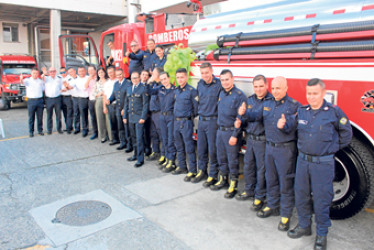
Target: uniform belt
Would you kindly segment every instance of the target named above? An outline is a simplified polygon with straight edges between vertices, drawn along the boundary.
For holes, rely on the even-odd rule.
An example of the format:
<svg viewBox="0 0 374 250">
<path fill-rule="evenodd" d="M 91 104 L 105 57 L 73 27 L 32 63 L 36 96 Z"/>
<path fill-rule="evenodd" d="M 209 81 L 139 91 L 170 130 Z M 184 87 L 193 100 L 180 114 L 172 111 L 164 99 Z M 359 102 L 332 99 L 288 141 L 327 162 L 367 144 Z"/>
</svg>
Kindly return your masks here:
<svg viewBox="0 0 374 250">
<path fill-rule="evenodd" d="M 303 152 L 299 152 L 299 157 L 306 161 L 314 163 L 327 162 L 331 161 L 332 160 L 334 156 L 333 154 L 329 155 L 319 156 L 314 156 L 302 153 Z"/>
<path fill-rule="evenodd" d="M 176 117 L 175 120 L 178 121 L 184 121 L 191 120 L 191 117 Z"/>
<path fill-rule="evenodd" d="M 296 142 L 295 141 L 285 142 L 275 143 L 268 141 L 266 141 L 266 145 L 267 144 L 273 147 L 286 147 L 290 145 L 292 145 Z"/>
<path fill-rule="evenodd" d="M 41 97 L 39 98 L 26 98 L 29 100 L 39 100 L 44 98 Z"/>
<path fill-rule="evenodd" d="M 218 117 L 216 116 L 212 116 L 204 117 L 206 116 L 201 116 L 200 115 L 199 120 L 204 121 L 217 120 Z"/>
<path fill-rule="evenodd" d="M 167 111 L 165 112 L 161 112 L 161 115 L 165 116 L 169 115 L 173 115 L 173 111 Z"/>
<path fill-rule="evenodd" d="M 224 131 L 234 131 L 235 129 L 236 128 L 232 127 L 219 126 L 219 130 Z"/>
<path fill-rule="evenodd" d="M 54 97 L 47 97 L 45 98 L 52 99 L 59 98 L 61 96 L 58 96 Z"/>
<path fill-rule="evenodd" d="M 83 99 L 88 99 L 88 97 L 78 97 L 76 98 Z"/>
<path fill-rule="evenodd" d="M 60 95 L 63 97 L 71 97 L 71 95 Z"/>
<path fill-rule="evenodd" d="M 246 136 L 252 140 L 261 141 L 265 141 L 266 139 L 265 135 L 257 135 L 249 134 Z"/>
</svg>

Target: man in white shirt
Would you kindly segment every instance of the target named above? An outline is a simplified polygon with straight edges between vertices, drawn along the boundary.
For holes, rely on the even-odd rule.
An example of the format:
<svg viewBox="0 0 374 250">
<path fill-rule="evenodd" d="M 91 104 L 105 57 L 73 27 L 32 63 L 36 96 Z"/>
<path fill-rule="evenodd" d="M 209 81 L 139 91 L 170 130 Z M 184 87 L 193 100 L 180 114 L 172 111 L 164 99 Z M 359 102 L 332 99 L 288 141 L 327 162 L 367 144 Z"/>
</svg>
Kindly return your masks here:
<svg viewBox="0 0 374 250">
<path fill-rule="evenodd" d="M 61 92 L 62 102 L 62 104 L 61 109 L 64 116 L 64 118 L 67 134 L 71 134 L 72 129 L 73 113 L 73 104 L 68 82 L 71 77 L 67 74 L 67 71 L 65 67 L 61 67 L 60 70 L 60 75 L 62 78 L 63 84 Z"/>
<path fill-rule="evenodd" d="M 39 72 L 37 68 L 33 68 L 31 74 L 30 78 L 23 79 L 23 75 L 20 76 L 20 80 L 26 87 L 26 93 L 28 110 L 29 122 L 29 136 L 32 137 L 34 136 L 34 132 L 35 114 L 37 117 L 37 127 L 39 135 L 44 135 L 43 130 L 43 111 L 44 107 L 43 98 L 44 83 L 39 77 Z"/>
<path fill-rule="evenodd" d="M 49 135 L 52 134 L 53 124 L 53 110 L 55 111 L 57 131 L 61 134 L 63 133 L 61 127 L 61 106 L 62 102 L 61 95 L 61 91 L 63 86 L 62 81 L 62 76 L 56 76 L 57 70 L 53 67 L 49 67 L 49 76 L 42 76 L 44 80 L 45 88 L 46 103 L 47 117 L 47 132 Z"/>
<path fill-rule="evenodd" d="M 110 120 L 111 130 L 113 141 L 108 144 L 112 146 L 119 143 L 119 138 L 117 122 L 116 111 L 116 102 L 111 102 L 113 103 L 108 105 L 108 109 Z M 107 68 L 108 78 L 109 76 L 109 78 L 106 83 L 104 88 L 105 100 L 107 100 L 110 98 L 113 92 L 114 85 L 117 80 L 115 73 L 115 67 L 111 66 Z M 104 102 L 107 103 L 106 101 Z"/>
<path fill-rule="evenodd" d="M 72 98 L 73 112 L 73 119 L 72 121 L 74 129 L 74 134 L 76 134 L 80 133 L 80 121 L 79 102 L 78 92 L 75 87 L 77 76 L 75 68 L 70 67 L 68 70 L 69 77 L 67 78 L 68 82 L 68 88 Z"/>
<path fill-rule="evenodd" d="M 83 67 L 78 67 L 78 77 L 75 81 L 75 86 L 74 88 L 76 92 L 76 95 L 78 99 L 78 104 L 80 116 L 82 124 L 82 137 L 86 137 L 88 133 L 88 111 L 89 95 L 88 91 L 86 87 L 86 83 L 88 79 L 88 77 L 86 74 L 86 69 L 82 66 Z M 76 132 L 75 130 L 74 134 L 78 134 Z"/>
<path fill-rule="evenodd" d="M 96 99 L 95 88 L 95 84 L 97 80 L 97 72 L 95 66 L 91 65 L 89 66 L 88 67 L 88 74 L 89 76 L 87 81 L 85 85 L 89 94 L 89 112 L 91 120 L 92 130 L 93 128 L 93 135 L 89 138 L 92 140 L 96 139 L 98 136 L 98 130 L 96 114 L 95 107 Z"/>
</svg>

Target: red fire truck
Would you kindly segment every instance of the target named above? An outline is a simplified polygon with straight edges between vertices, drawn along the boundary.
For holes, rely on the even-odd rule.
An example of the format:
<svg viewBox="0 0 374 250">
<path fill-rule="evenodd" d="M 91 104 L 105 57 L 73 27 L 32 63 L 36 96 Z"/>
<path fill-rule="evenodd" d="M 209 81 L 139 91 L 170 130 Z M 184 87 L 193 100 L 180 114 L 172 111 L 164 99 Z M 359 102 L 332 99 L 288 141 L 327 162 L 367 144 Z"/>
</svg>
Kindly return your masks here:
<svg viewBox="0 0 374 250">
<path fill-rule="evenodd" d="M 154 37 L 157 43 L 168 45 L 183 43 L 187 45 L 186 37 L 189 32 L 188 45 L 197 53 L 198 58 L 191 66 L 191 74 L 195 85 L 200 76 L 199 67 L 204 60 L 212 63 L 215 75 L 219 75 L 222 69 L 231 69 L 235 76 L 236 85 L 248 95 L 252 94 L 252 80 L 255 75 L 264 74 L 270 83 L 274 77 L 281 75 L 288 79 L 288 94 L 306 105 L 305 85 L 309 79 L 317 77 L 323 79 L 326 84 L 328 92 L 326 98 L 330 102 L 341 107 L 351 120 L 354 132 L 354 137 L 350 146 L 336 153 L 336 165 L 334 185 L 334 199 L 331 208 L 331 218 L 336 219 L 349 218 L 371 204 L 374 198 L 374 120 L 374 82 L 371 78 L 374 66 L 374 0 L 357 1 L 353 0 L 295 0 L 263 5 L 251 8 L 208 16 L 196 21 L 196 15 L 180 15 L 173 18 L 165 14 L 143 16 L 144 21 L 140 23 L 119 25 L 104 32 L 101 37 L 100 57 L 91 38 L 86 35 L 64 35 L 60 37 L 60 45 L 61 65 L 74 66 L 93 64 L 104 65 L 111 52 L 106 44 L 110 40 L 114 41 L 115 49 L 115 66 L 123 68 L 127 73 L 128 59 L 123 56 L 129 48 L 128 44 L 136 38 L 144 50 L 148 37 Z M 215 45 L 218 49 L 211 51 L 205 51 Z M 175 19 L 181 27 L 177 28 Z M 193 27 L 187 26 L 194 23 Z"/>
<path fill-rule="evenodd" d="M 32 68 L 37 67 L 36 61 L 34 57 L 27 55 L 21 55 L 7 54 L 5 55 L 0 55 L 0 109 L 9 109 L 12 102 L 22 102 L 24 97 L 26 93 L 25 86 L 20 83 L 20 73 L 30 77 Z"/>
<path fill-rule="evenodd" d="M 137 16 L 142 22 L 127 24 L 122 24 L 111 28 L 105 31 L 101 34 L 100 51 L 100 57 L 97 51 L 96 46 L 92 38 L 87 35 L 61 35 L 59 39 L 60 61 L 62 66 L 70 67 L 87 66 L 91 64 L 98 66 L 101 65 L 105 68 L 106 60 L 110 56 L 112 52 L 107 45 L 109 41 L 113 42 L 115 48 L 113 54 L 114 66 L 124 69 L 125 75 L 128 78 L 128 66 L 129 60 L 125 55 L 126 51 L 130 51 L 130 44 L 132 40 L 138 40 L 141 50 L 146 50 L 146 43 L 149 38 L 153 38 L 157 44 L 161 44 L 167 47 L 177 45 L 181 43 L 187 46 L 189 33 L 192 26 L 197 20 L 197 14 L 163 14 L 141 14 Z"/>
<path fill-rule="evenodd" d="M 222 69 L 231 69 L 236 79 L 236 85 L 248 95 L 252 93 L 252 78 L 259 73 L 265 75 L 270 82 L 275 76 L 285 76 L 288 81 L 288 95 L 306 105 L 306 92 L 305 87 L 308 80 L 315 77 L 325 80 L 327 91 L 326 100 L 341 107 L 351 121 L 354 135 L 351 145 L 336 154 L 336 165 L 334 185 L 334 199 L 331 208 L 331 218 L 342 219 L 353 216 L 365 207 L 371 205 L 374 195 L 374 81 L 372 77 L 374 70 L 374 1 L 334 0 L 303 1 L 287 1 L 224 13 L 209 16 L 196 22 L 191 31 L 189 39 L 189 47 L 199 52 L 200 60 L 195 61 L 192 73 L 197 80 L 200 76 L 198 67 L 205 61 L 210 61 L 214 68 L 214 74 L 218 76 Z M 207 45 L 217 44 L 218 50 L 205 52 Z"/>
</svg>

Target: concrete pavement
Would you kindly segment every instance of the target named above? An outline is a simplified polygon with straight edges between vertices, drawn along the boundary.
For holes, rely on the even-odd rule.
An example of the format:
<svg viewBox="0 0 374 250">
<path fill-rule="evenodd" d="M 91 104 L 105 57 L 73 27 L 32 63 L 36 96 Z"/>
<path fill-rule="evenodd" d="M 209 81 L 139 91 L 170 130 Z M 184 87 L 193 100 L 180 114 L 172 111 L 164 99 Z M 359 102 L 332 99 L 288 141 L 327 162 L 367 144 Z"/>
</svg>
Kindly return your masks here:
<svg viewBox="0 0 374 250">
<path fill-rule="evenodd" d="M 249 202 L 223 199 L 224 191 L 213 192 L 199 184 L 183 183 L 183 176 L 174 176 L 160 172 L 154 162 L 148 162 L 142 167 L 137 169 L 125 159 L 131 155 L 118 151 L 107 143 L 101 144 L 98 140 L 92 141 L 79 135 L 56 134 L 28 138 L 27 119 L 27 111 L 21 104 L 18 108 L 0 112 L 0 117 L 3 121 L 7 138 L 0 140 L 0 249 L 165 249 L 313 249 L 315 229 L 312 236 L 295 240 L 287 238 L 286 234 L 277 230 L 278 216 L 262 220 L 249 210 Z M 124 220 L 112 216 L 113 224 L 102 228 L 100 222 L 91 226 L 95 231 L 67 242 L 59 241 L 53 237 L 49 237 L 43 225 L 30 211 L 58 202 L 62 203 L 79 195 L 84 196 L 93 192 L 100 193 L 112 198 L 125 207 L 139 214 L 140 216 Z M 364 211 L 354 217 L 343 221 L 334 221 L 329 234 L 328 249 L 371 249 L 374 244 L 374 214 Z M 68 234 L 73 234 L 77 231 L 84 231 L 84 227 L 66 227 Z M 296 226 L 297 220 L 294 216 L 291 222 L 291 227 Z M 46 222 L 51 221 L 46 212 Z"/>
</svg>

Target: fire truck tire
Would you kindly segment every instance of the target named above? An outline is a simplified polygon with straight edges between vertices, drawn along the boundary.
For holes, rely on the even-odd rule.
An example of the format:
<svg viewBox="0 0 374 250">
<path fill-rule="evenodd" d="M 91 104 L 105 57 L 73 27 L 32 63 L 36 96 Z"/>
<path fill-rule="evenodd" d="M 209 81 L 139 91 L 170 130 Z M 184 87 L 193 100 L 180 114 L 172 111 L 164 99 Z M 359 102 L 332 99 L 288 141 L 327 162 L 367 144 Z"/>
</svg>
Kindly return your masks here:
<svg viewBox="0 0 374 250">
<path fill-rule="evenodd" d="M 337 153 L 335 157 L 335 168 L 334 191 L 334 199 L 330 209 L 330 215 L 331 219 L 339 220 L 351 217 L 358 213 L 365 207 L 370 206 L 373 201 L 374 195 L 374 156 L 368 147 L 361 141 L 354 137 L 350 145 Z"/>
<path fill-rule="evenodd" d="M 0 110 L 8 110 L 10 107 L 10 102 L 6 100 L 5 100 L 2 98 L 0 98 Z"/>
</svg>

